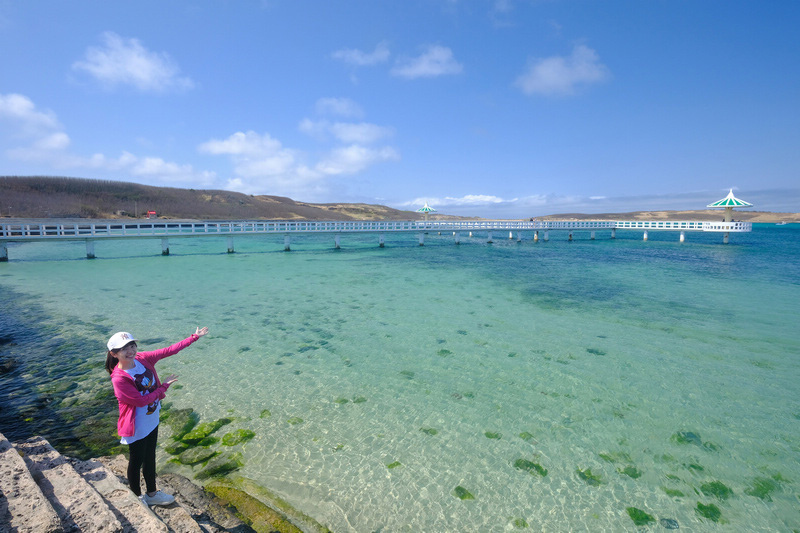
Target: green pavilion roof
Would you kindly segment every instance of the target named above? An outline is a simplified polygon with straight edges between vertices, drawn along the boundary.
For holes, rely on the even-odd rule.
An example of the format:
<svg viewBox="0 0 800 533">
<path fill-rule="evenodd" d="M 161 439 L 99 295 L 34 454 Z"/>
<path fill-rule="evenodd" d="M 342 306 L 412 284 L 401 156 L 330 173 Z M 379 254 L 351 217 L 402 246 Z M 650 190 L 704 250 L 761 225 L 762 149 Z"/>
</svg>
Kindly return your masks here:
<svg viewBox="0 0 800 533">
<path fill-rule="evenodd" d="M 431 212 L 435 212 L 436 210 L 430 207 L 426 202 L 424 206 L 416 211 L 426 213 Z"/>
<path fill-rule="evenodd" d="M 732 188 L 729 193 L 726 197 L 711 204 L 707 205 L 708 208 L 717 208 L 740 207 L 752 207 L 753 204 L 743 201 L 733 196 Z"/>
</svg>

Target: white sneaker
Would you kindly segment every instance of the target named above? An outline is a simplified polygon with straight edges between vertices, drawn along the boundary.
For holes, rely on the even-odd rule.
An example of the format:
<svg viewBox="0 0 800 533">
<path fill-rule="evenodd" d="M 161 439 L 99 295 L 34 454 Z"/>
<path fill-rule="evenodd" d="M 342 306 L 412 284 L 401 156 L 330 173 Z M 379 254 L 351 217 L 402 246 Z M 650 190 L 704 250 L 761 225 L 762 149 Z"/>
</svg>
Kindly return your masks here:
<svg viewBox="0 0 800 533">
<path fill-rule="evenodd" d="M 175 498 L 171 495 L 164 493 L 159 490 L 152 497 L 145 493 L 141 497 L 142 501 L 149 506 L 155 505 L 164 506 L 169 505 L 175 502 Z"/>
</svg>

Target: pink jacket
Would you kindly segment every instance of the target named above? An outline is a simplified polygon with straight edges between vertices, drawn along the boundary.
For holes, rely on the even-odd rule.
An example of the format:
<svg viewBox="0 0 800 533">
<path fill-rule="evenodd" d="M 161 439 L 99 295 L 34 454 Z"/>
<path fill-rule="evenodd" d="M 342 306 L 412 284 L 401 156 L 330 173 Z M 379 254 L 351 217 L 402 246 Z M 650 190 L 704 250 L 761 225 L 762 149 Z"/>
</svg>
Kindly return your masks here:
<svg viewBox="0 0 800 533">
<path fill-rule="evenodd" d="M 133 436 L 135 432 L 135 417 L 136 407 L 143 407 L 164 398 L 169 385 L 161 383 L 154 367 L 155 363 L 162 359 L 175 354 L 199 339 L 199 335 L 193 334 L 191 336 L 168 347 L 148 352 L 137 352 L 135 359 L 153 372 L 157 387 L 153 392 L 143 395 L 137 389 L 132 376 L 118 367 L 114 368 L 111 375 L 111 380 L 119 405 L 119 417 L 117 429 L 118 433 L 121 437 Z"/>
</svg>

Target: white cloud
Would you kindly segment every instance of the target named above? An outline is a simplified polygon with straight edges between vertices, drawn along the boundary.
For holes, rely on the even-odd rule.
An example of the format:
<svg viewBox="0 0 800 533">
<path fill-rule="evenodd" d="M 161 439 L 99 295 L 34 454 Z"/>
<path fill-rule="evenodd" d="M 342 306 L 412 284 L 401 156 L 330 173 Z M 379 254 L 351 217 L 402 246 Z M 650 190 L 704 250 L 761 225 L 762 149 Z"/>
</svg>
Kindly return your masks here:
<svg viewBox="0 0 800 533">
<path fill-rule="evenodd" d="M 387 61 L 391 54 L 385 41 L 379 43 L 373 51 L 369 53 L 356 49 L 343 49 L 333 52 L 332 56 L 333 58 L 355 66 L 372 66 Z"/>
<path fill-rule="evenodd" d="M 328 157 L 318 163 L 314 169 L 325 175 L 354 174 L 375 163 L 384 161 L 395 160 L 399 158 L 397 153 L 392 147 L 386 147 L 374 149 L 354 144 L 350 146 L 335 149 L 330 153 Z"/>
<path fill-rule="evenodd" d="M 337 141 L 347 144 L 353 143 L 364 144 L 371 144 L 381 139 L 392 136 L 394 132 L 392 128 L 385 127 L 365 122 L 357 123 L 338 122 L 332 123 L 325 121 L 313 121 L 306 118 L 299 125 L 299 130 L 321 140 L 325 139 L 330 135 L 334 137 Z"/>
<path fill-rule="evenodd" d="M 0 122 L 10 122 L 16 134 L 14 141 L 18 144 L 6 150 L 7 157 L 12 160 L 29 162 L 39 165 L 45 165 L 57 171 L 68 169 L 96 170 L 105 172 L 124 173 L 154 184 L 166 182 L 189 186 L 207 186 L 213 183 L 216 175 L 212 172 L 194 170 L 191 165 L 169 162 L 157 157 L 139 157 L 125 150 L 119 158 L 109 157 L 99 153 L 86 157 L 69 152 L 70 138 L 53 112 L 39 110 L 33 102 L 24 95 L 14 94 L 4 95 L 0 94 Z"/>
<path fill-rule="evenodd" d="M 610 77 L 608 68 L 600 62 L 598 54 L 593 50 L 583 45 L 578 45 L 573 50 L 572 54 L 568 57 L 557 56 L 531 61 L 523 74 L 514 82 L 525 94 L 560 95 L 574 94 L 577 85 L 603 82 Z"/>
<path fill-rule="evenodd" d="M 97 47 L 88 47 L 84 60 L 75 62 L 72 66 L 73 70 L 84 71 L 107 87 L 114 87 L 118 85 L 131 85 L 143 92 L 158 92 L 191 89 L 194 85 L 191 79 L 180 75 L 180 70 L 168 54 L 148 51 L 137 39 L 125 39 L 112 32 L 104 32 L 101 37 L 104 45 Z"/>
<path fill-rule="evenodd" d="M 463 68 L 461 64 L 456 61 L 450 48 L 437 45 L 430 45 L 419 57 L 399 59 L 391 71 L 393 75 L 409 79 L 413 79 L 423 77 L 435 77 L 445 75 L 457 74 L 462 72 Z"/>
<path fill-rule="evenodd" d="M 28 138 L 39 138 L 50 135 L 54 132 L 63 128 L 52 111 L 37 109 L 35 105 L 27 96 L 12 93 L 10 94 L 0 94 L 0 121 L 10 122 L 17 137 Z"/>
<path fill-rule="evenodd" d="M 332 115 L 350 118 L 350 117 L 359 118 L 363 117 L 363 111 L 358 104 L 351 100 L 346 98 L 330 98 L 320 98 L 316 104 L 316 112 L 322 115 Z"/>
</svg>

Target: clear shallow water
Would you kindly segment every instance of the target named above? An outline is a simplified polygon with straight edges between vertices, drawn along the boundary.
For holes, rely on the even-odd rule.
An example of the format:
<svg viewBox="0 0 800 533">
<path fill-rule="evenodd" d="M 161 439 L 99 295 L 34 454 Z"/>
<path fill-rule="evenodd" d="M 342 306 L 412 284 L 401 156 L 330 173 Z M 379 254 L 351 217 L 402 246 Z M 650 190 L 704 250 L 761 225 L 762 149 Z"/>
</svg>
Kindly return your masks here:
<svg viewBox="0 0 800 533">
<path fill-rule="evenodd" d="M 10 263 L 0 266 L 0 290 L 9 303 L 3 337 L 31 335 L 32 326 L 56 339 L 27 355 L 58 366 L 102 360 L 105 339 L 120 328 L 134 332 L 148 349 L 181 339 L 199 325 L 209 325 L 211 334 L 176 357 L 159 363 L 159 373 L 179 373 L 182 388 L 169 390 L 173 407 L 192 407 L 204 422 L 231 415 L 236 421 L 225 429 L 251 429 L 257 436 L 240 447 L 246 464 L 239 473 L 269 488 L 334 531 L 510 531 L 526 522 L 532 530 L 635 531 L 626 509 L 634 506 L 659 519 L 676 520 L 684 531 L 782 531 L 800 528 L 800 327 L 800 230 L 794 226 L 762 226 L 723 245 L 719 235 L 687 234 L 687 243 L 678 243 L 677 234 L 651 232 L 645 244 L 638 233 L 619 232 L 616 241 L 575 233 L 575 243 L 554 231 L 549 242 L 466 239 L 457 247 L 450 238 L 430 234 L 421 248 L 414 237 L 387 236 L 386 249 L 377 248 L 377 236 L 342 236 L 342 250 L 332 250 L 332 238 L 297 237 L 289 254 L 279 238 L 237 238 L 237 254 L 228 255 L 224 238 L 171 240 L 171 257 L 161 257 L 159 240 L 97 243 L 97 260 L 87 261 L 81 244 L 26 244 L 9 246 Z M 97 394 L 111 385 L 95 365 L 67 395 Z M 697 502 L 720 509 L 720 524 L 698 515 Z M 520 458 L 540 465 L 546 476 L 514 467 Z M 590 485 L 577 469 L 599 476 L 601 484 Z M 461 486 L 475 497 L 464 501 L 453 494 Z M 720 481 L 732 494 L 711 493 Z"/>
</svg>

